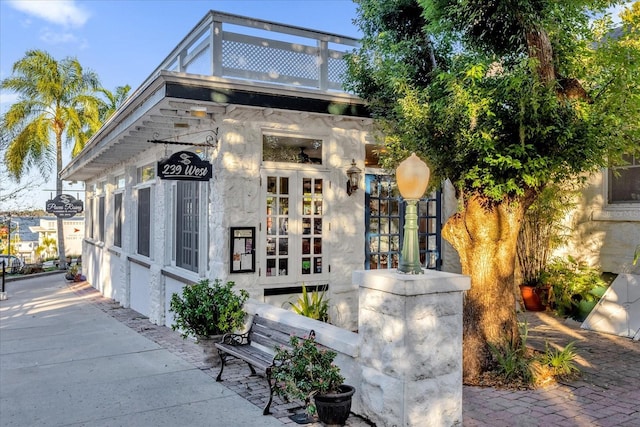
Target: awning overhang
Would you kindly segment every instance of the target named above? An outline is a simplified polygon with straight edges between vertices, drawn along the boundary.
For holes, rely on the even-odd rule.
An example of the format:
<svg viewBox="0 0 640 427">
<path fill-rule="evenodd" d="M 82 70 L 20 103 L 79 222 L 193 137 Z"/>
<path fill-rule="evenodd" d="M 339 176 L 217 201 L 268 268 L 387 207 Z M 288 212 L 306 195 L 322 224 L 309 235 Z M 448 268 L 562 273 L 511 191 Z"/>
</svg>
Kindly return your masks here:
<svg viewBox="0 0 640 427">
<path fill-rule="evenodd" d="M 153 146 L 155 141 L 171 139 L 175 135 L 204 133 L 216 128 L 229 108 L 255 108 L 276 109 L 370 120 L 370 115 L 361 99 L 343 92 L 337 93 L 311 89 L 285 87 L 273 84 L 256 83 L 167 71 L 162 71 L 150 83 L 136 91 L 90 140 L 80 154 L 71 160 L 61 173 L 61 179 L 69 181 L 88 181 L 139 155 Z"/>
</svg>

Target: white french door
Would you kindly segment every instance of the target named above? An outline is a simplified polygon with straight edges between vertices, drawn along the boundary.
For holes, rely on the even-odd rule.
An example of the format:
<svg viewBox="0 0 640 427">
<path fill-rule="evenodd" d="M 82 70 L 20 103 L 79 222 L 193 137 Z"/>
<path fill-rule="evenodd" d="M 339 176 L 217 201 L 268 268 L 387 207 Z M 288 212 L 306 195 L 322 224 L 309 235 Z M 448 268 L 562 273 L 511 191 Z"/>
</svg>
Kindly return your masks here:
<svg viewBox="0 0 640 427">
<path fill-rule="evenodd" d="M 262 253 L 261 274 L 269 282 L 277 283 L 292 282 L 308 282 L 321 279 L 328 275 L 325 241 L 328 229 L 325 219 L 325 196 L 328 182 L 322 174 L 311 171 L 278 171 L 262 170 L 263 218 L 261 229 Z"/>
</svg>

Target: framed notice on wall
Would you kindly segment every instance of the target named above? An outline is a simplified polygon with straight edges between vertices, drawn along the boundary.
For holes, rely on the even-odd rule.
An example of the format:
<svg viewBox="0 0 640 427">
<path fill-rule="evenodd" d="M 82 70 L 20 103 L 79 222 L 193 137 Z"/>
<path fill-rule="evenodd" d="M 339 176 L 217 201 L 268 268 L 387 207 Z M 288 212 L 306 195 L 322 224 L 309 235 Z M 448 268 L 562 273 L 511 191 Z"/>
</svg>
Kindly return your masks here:
<svg viewBox="0 0 640 427">
<path fill-rule="evenodd" d="M 230 273 L 238 273 L 255 272 L 255 227 L 230 227 Z"/>
</svg>

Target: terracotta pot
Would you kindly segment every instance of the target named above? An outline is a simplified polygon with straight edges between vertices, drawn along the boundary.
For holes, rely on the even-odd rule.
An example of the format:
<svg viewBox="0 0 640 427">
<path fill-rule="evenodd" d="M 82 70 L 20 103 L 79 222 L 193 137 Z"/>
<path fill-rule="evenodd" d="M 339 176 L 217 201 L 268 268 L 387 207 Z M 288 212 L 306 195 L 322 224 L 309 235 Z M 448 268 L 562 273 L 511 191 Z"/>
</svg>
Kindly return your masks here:
<svg viewBox="0 0 640 427">
<path fill-rule="evenodd" d="M 540 295 L 543 290 L 532 286 L 520 285 L 520 288 L 526 311 L 545 311 L 545 306 L 543 303 Z"/>
</svg>

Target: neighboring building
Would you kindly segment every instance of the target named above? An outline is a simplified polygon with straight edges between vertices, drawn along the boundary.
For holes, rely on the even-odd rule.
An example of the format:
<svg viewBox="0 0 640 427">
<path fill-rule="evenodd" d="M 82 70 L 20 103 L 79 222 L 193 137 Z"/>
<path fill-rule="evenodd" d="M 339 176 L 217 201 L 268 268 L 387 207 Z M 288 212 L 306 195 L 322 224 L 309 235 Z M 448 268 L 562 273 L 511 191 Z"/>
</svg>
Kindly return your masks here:
<svg viewBox="0 0 640 427">
<path fill-rule="evenodd" d="M 35 251 L 38 247 L 43 248 L 49 246 L 49 250 L 44 249 L 40 254 L 40 258 L 45 258 L 53 256 L 58 257 L 57 244 L 57 219 L 53 218 L 39 218 L 39 226 L 29 226 L 30 232 L 38 234 L 38 241 L 36 245 L 32 247 L 35 261 Z M 82 254 L 82 244 L 85 233 L 85 221 L 84 217 L 75 217 L 63 220 L 63 231 L 66 255 L 76 257 Z M 52 245 L 46 245 L 45 239 L 53 242 Z"/>
<path fill-rule="evenodd" d="M 83 270 L 89 282 L 104 294 L 149 317 L 153 323 L 170 325 L 169 299 L 184 286 L 204 278 L 232 280 L 254 298 L 279 306 L 298 295 L 302 286 L 329 285 L 332 323 L 352 329 L 356 324 L 358 292 L 351 279 L 354 269 L 396 267 L 403 228 L 404 209 L 391 178 L 378 169 L 371 120 L 362 100 L 340 89 L 346 66 L 343 55 L 359 43 L 347 37 L 211 11 L 206 15 L 62 172 L 62 179 L 86 182 L 86 235 L 82 254 Z M 421 258 L 431 268 L 441 267 L 439 198 L 419 202 Z M 175 179 L 193 166 L 206 180 Z M 351 172 L 357 187 L 347 183 Z"/>
<path fill-rule="evenodd" d="M 628 165 L 608 169 L 596 174 L 590 178 L 578 201 L 578 206 L 571 215 L 571 236 L 569 244 L 560 251 L 600 267 L 602 271 L 616 273 L 631 273 L 640 274 L 640 265 L 632 266 L 633 257 L 636 246 L 640 245 L 640 159 L 628 156 Z"/>
<path fill-rule="evenodd" d="M 36 251 L 38 246 L 38 242 L 34 241 L 19 241 L 12 245 L 13 254 L 18 256 L 25 263 L 33 263 L 37 261 Z"/>
</svg>

